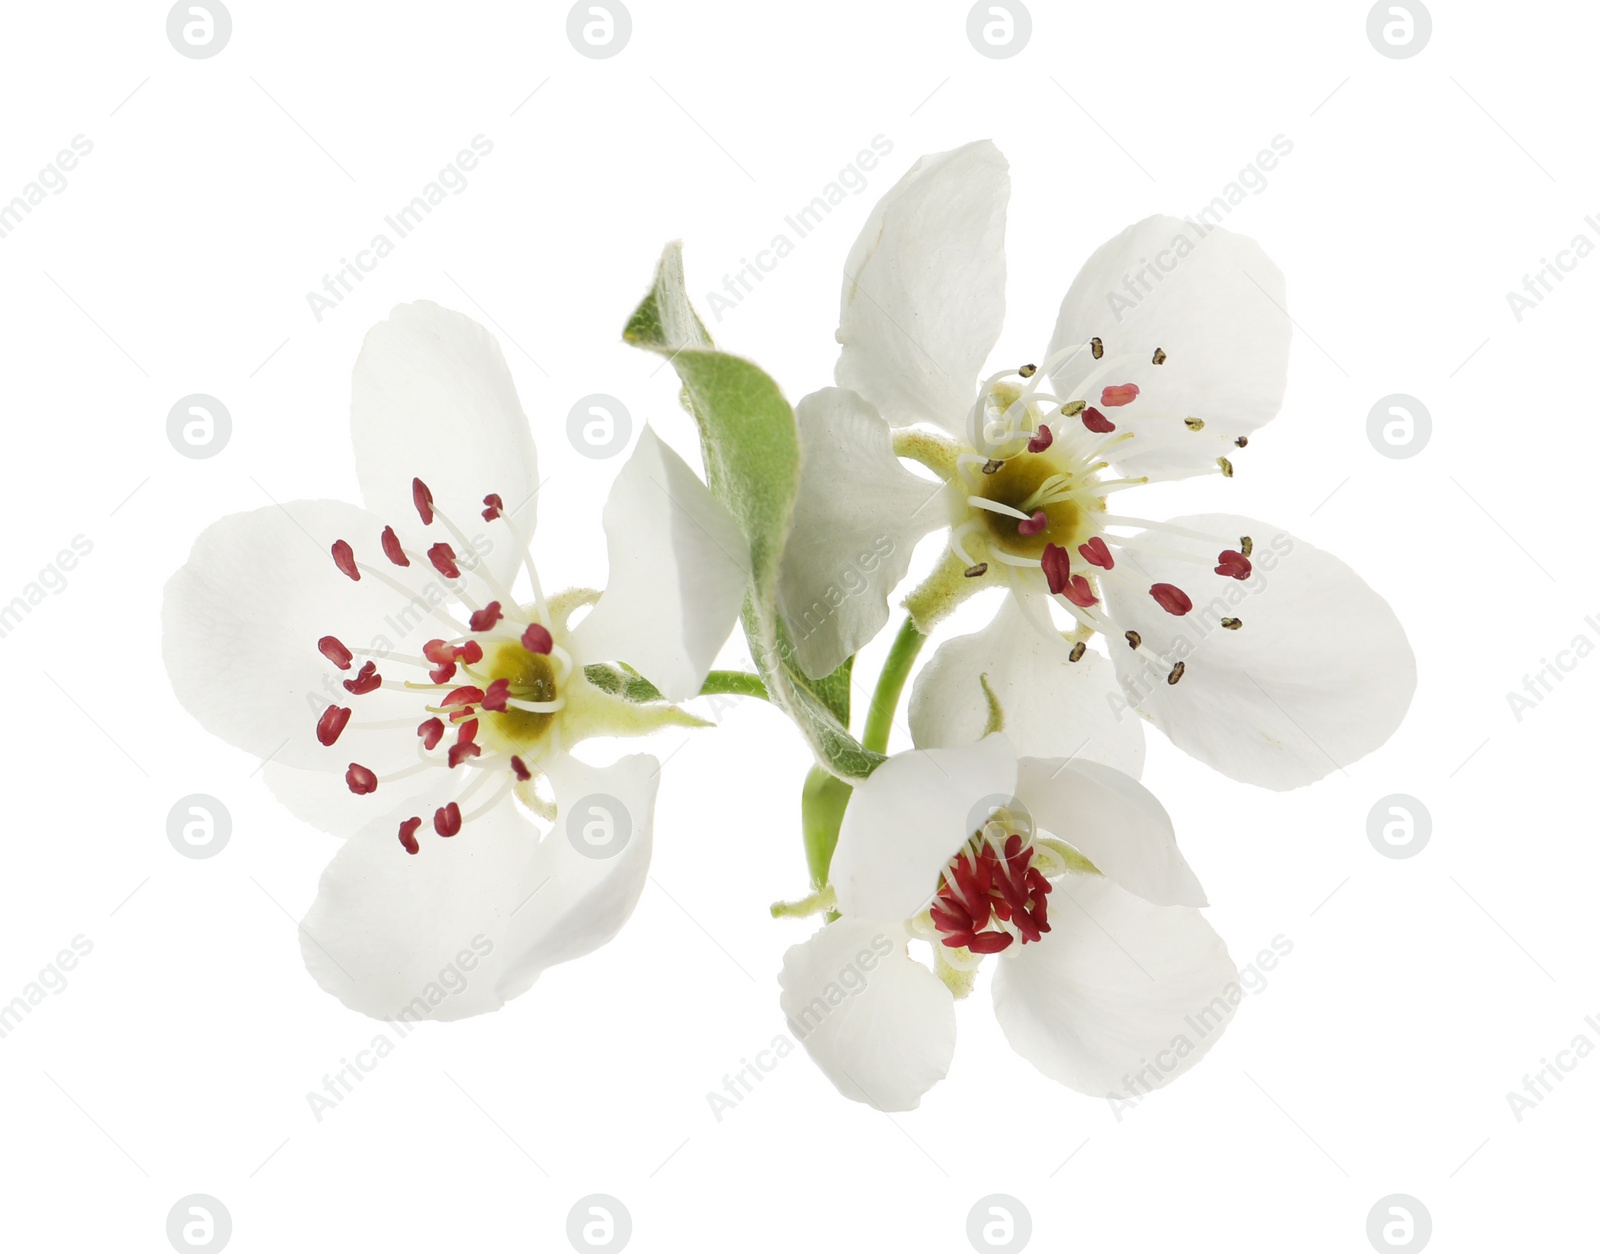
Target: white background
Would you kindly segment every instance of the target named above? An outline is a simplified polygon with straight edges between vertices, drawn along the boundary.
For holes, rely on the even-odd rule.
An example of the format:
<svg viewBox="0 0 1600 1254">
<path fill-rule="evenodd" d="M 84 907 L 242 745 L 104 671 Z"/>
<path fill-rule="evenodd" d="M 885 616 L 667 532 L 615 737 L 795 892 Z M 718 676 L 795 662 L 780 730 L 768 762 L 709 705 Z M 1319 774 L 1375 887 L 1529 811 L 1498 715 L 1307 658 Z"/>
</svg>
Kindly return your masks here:
<svg viewBox="0 0 1600 1254">
<path fill-rule="evenodd" d="M 1032 1212 L 1035 1249 L 1365 1250 L 1368 1209 L 1390 1192 L 1424 1201 L 1438 1251 L 1577 1248 L 1587 1221 L 1600 1062 L 1588 1058 L 1519 1123 L 1505 1098 L 1600 1013 L 1594 938 L 1593 660 L 1517 720 L 1505 695 L 1593 625 L 1595 412 L 1589 388 L 1600 260 L 1586 260 L 1518 322 L 1505 297 L 1600 211 L 1591 62 L 1600 16 L 1577 5 L 1434 4 L 1432 41 L 1410 60 L 1378 55 L 1360 3 L 1034 4 L 1032 41 L 1011 60 L 976 54 L 962 3 L 633 3 L 631 42 L 612 59 L 582 57 L 567 40 L 565 5 L 232 3 L 232 40 L 211 60 L 176 53 L 159 4 L 6 5 L 0 49 L 0 199 L 14 196 L 80 133 L 94 151 L 0 243 L 5 489 L 0 602 L 20 593 L 79 534 L 93 551 L 0 645 L 8 695 L 0 1001 L 17 994 L 80 933 L 94 950 L 0 1046 L 6 1247 L 165 1251 L 166 1213 L 183 1194 L 213 1194 L 232 1212 L 232 1250 L 564 1250 L 568 1208 L 591 1192 L 626 1203 L 637 1250 L 966 1249 L 967 1210 L 986 1193 L 1012 1194 Z M 1105 1103 L 1057 1088 L 1006 1049 L 981 988 L 963 1005 L 952 1075 L 912 1113 L 890 1117 L 844 1100 L 798 1051 L 719 1123 L 705 1095 L 783 1031 L 774 973 L 810 924 L 768 919 L 766 903 L 806 890 L 795 803 L 807 756 L 789 725 L 759 702 L 722 713 L 720 730 L 665 734 L 654 880 L 621 938 L 489 1017 L 417 1030 L 320 1123 L 305 1098 L 381 1029 L 321 992 L 302 969 L 295 929 L 335 844 L 275 805 L 250 759 L 205 735 L 172 698 L 159 657 L 159 590 L 211 519 L 280 499 L 357 496 L 346 425 L 350 370 L 363 333 L 398 301 L 430 297 L 486 322 L 506 349 L 548 474 L 536 550 L 549 587 L 604 577 L 597 509 L 620 462 L 581 458 L 565 439 L 567 409 L 585 393 L 611 393 L 693 460 L 694 438 L 669 372 L 618 338 L 666 240 L 684 238 L 691 291 L 701 301 L 880 134 L 889 159 L 712 331 L 798 396 L 831 380 L 840 265 L 872 202 L 920 155 L 990 135 L 1012 161 L 1008 322 L 996 361 L 1036 360 L 1075 268 L 1104 239 L 1149 212 L 1196 213 L 1280 134 L 1294 149 L 1226 222 L 1260 239 L 1285 272 L 1297 330 L 1285 410 L 1240 459 L 1239 477 L 1172 487 L 1140 510 L 1224 509 L 1262 517 L 1346 558 L 1396 607 L 1418 652 L 1420 681 L 1410 718 L 1385 749 L 1308 789 L 1280 796 L 1229 783 L 1153 735 L 1146 781 L 1167 804 L 1240 966 L 1280 934 L 1294 946 L 1200 1068 L 1118 1120 Z M 469 181 L 319 322 L 305 298 L 477 134 L 495 145 Z M 168 808 L 190 792 L 217 796 L 233 815 L 231 843 L 209 861 L 179 857 L 165 835 Z M 195 391 L 226 403 L 234 434 L 214 459 L 181 458 L 165 438 L 167 409 Z M 1432 441 L 1414 458 L 1382 457 L 1366 438 L 1368 409 L 1389 393 L 1411 393 L 1432 412 Z M 1432 815 L 1432 842 L 1407 861 L 1382 857 L 1367 840 L 1367 811 L 1389 793 L 1414 795 Z"/>
</svg>

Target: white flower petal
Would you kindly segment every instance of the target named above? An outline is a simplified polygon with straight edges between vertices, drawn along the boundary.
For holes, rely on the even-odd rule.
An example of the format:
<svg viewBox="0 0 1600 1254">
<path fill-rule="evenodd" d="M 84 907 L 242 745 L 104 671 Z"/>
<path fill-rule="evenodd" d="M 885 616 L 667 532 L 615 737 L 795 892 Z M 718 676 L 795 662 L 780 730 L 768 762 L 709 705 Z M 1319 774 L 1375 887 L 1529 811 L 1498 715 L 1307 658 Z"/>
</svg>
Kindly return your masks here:
<svg viewBox="0 0 1600 1254">
<path fill-rule="evenodd" d="M 1029 622 L 1012 594 L 1004 599 L 992 623 L 977 633 L 948 640 L 940 646 L 915 680 L 909 711 L 910 729 L 919 749 L 975 743 L 984 733 L 991 711 L 980 680 L 984 676 L 1002 711 L 1005 735 L 1020 753 L 1043 757 L 1086 759 L 1107 764 L 1137 778 L 1146 757 L 1141 719 L 1118 714 L 1120 691 L 1110 660 L 1090 648 L 1076 664 L 1068 661 L 1070 647 L 1058 637 L 1046 640 Z M 1048 624 L 1048 611 L 1042 603 L 1035 608 L 1041 622 Z"/>
<path fill-rule="evenodd" d="M 1010 185 L 1007 161 L 991 141 L 982 140 L 949 152 L 923 156 L 877 204 L 847 259 L 838 340 L 842 347 L 835 373 L 836 382 L 865 396 L 894 427 L 927 420 L 960 435 L 976 393 L 976 380 L 999 336 L 1004 314 L 1004 231 Z"/>
<path fill-rule="evenodd" d="M 780 977 L 781 1005 L 793 1034 L 843 1095 L 885 1111 L 914 1110 L 924 1093 L 947 1074 L 956 1039 L 955 1005 L 949 991 L 932 972 L 906 955 L 904 926 L 845 917 L 838 920 L 787 951 Z"/>
<path fill-rule="evenodd" d="M 545 968 L 589 952 L 613 937 L 631 913 L 648 876 L 656 760 L 639 754 L 608 768 L 593 768 L 566 757 L 550 771 L 562 816 L 544 837 L 509 798 L 466 823 L 455 838 L 438 838 L 424 813 L 419 855 L 408 855 L 399 844 L 396 829 L 408 810 L 396 809 L 344 844 L 327 868 L 301 930 L 303 958 L 320 985 L 351 1008 L 377 1018 L 457 1019 L 493 1010 L 530 987 Z M 626 818 L 631 830 L 615 856 L 591 859 L 578 851 L 568 834 L 568 814 L 581 831 L 599 804 Z"/>
<path fill-rule="evenodd" d="M 486 541 L 488 567 L 501 583 L 511 582 L 535 526 L 535 494 L 540 482 L 531 434 L 506 363 L 494 336 L 470 318 L 427 301 L 398 306 L 367 334 L 354 370 L 350 421 L 358 476 L 366 506 L 419 549 L 440 541 L 450 543 L 460 556 L 460 546 L 437 521 L 424 531 L 412 499 L 412 478 L 421 478 L 432 491 L 435 504 L 475 544 Z M 486 522 L 480 517 L 485 495 L 498 493 L 521 541 L 512 540 L 504 521 Z"/>
<path fill-rule="evenodd" d="M 367 659 L 358 656 L 349 672 L 339 672 L 318 650 L 318 639 L 332 634 L 350 648 L 412 655 L 443 626 L 371 575 L 354 582 L 338 571 L 330 552 L 334 540 L 347 539 L 360 558 L 382 560 L 377 541 L 383 525 L 371 514 L 342 502 L 300 501 L 221 518 L 198 537 L 188 561 L 166 584 L 163 603 L 163 656 L 179 702 L 211 733 L 248 752 L 296 768 L 342 772 L 354 760 L 382 774 L 415 761 L 416 734 L 410 730 L 363 731 L 355 724 L 423 715 L 417 697 L 385 689 L 354 698 L 341 686 Z M 352 722 L 333 747 L 321 747 L 314 734 L 318 715 L 330 702 L 353 709 Z M 419 674 L 403 666 L 397 677 Z"/>
<path fill-rule="evenodd" d="M 908 472 L 894 455 L 889 428 L 869 402 L 847 389 L 827 388 L 804 397 L 796 408 L 802 458 L 792 531 L 783 555 L 778 587 L 778 606 L 801 669 L 812 678 L 827 676 L 877 634 L 889 617 L 888 596 L 906 573 L 918 539 L 949 520 L 945 487 Z"/>
<path fill-rule="evenodd" d="M 1154 216 L 1128 228 L 1092 254 L 1063 301 L 1050 352 L 1101 338 L 1106 356 L 1097 362 L 1086 349 L 1051 375 L 1060 396 L 1099 406 L 1103 386 L 1135 383 L 1141 391 L 1133 403 L 1105 412 L 1121 431 L 1137 433 L 1135 439 L 1112 446 L 1108 454 L 1124 473 L 1174 477 L 1216 470 L 1216 458 L 1236 453 L 1232 442 L 1270 421 L 1280 409 L 1286 385 L 1290 334 L 1283 275 L 1254 241 L 1221 228 L 1203 228 L 1175 218 Z M 1199 433 L 1185 428 L 1184 418 L 1199 418 L 1206 424 Z M 1152 362 L 1158 347 L 1167 355 L 1163 365 Z"/>
<path fill-rule="evenodd" d="M 1223 943 L 1197 909 L 1179 906 L 1155 906 L 1100 875 L 1071 873 L 1058 881 L 1049 899 L 1050 932 L 1038 943 L 1013 945 L 998 962 L 992 989 L 997 1020 L 1013 1048 L 1047 1076 L 1079 1092 L 1095 1096 L 1136 1097 L 1177 1077 L 1199 1060 L 1217 1040 L 1241 994 L 1236 969 Z"/>
<path fill-rule="evenodd" d="M 854 789 L 844 815 L 830 873 L 841 914 L 865 918 L 909 919 L 932 897 L 946 864 L 988 816 L 988 810 L 978 813 L 981 802 L 1000 805 L 1015 796 L 1016 752 L 1003 735 L 994 735 L 968 747 L 909 751 L 893 755 Z"/>
<path fill-rule="evenodd" d="M 1278 790 L 1300 787 L 1358 760 L 1386 742 L 1408 709 L 1416 684 L 1415 660 L 1404 631 L 1388 604 L 1341 560 L 1271 525 L 1239 516 L 1205 515 L 1173 519 L 1172 524 L 1219 538 L 1231 549 L 1247 534 L 1254 541 L 1252 577 L 1243 581 L 1213 574 L 1218 545 L 1159 532 L 1142 532 L 1127 545 L 1115 580 L 1103 580 L 1109 612 L 1118 630 L 1138 630 L 1146 647 L 1138 652 L 1111 647 L 1128 699 L 1178 746 L 1232 778 Z M 1171 582 L 1190 595 L 1195 609 L 1180 617 L 1168 614 L 1147 594 L 1150 583 Z M 1185 665 L 1180 681 L 1169 685 L 1166 677 L 1177 660 Z M 1241 620 L 1237 631 L 1218 627 L 1223 616 Z M 1171 554 L 1193 554 L 1191 562 Z"/>
<path fill-rule="evenodd" d="M 1205 906 L 1204 890 L 1179 850 L 1171 819 L 1157 798 L 1133 778 L 1095 761 L 1025 758 L 1019 763 L 1017 794 L 1039 827 L 1074 847 L 1123 888 L 1157 905 Z"/>
<path fill-rule="evenodd" d="M 377 818 L 404 807 L 407 814 L 431 815 L 433 810 L 453 799 L 466 783 L 461 770 L 434 769 L 383 784 L 375 793 L 360 796 L 350 791 L 343 774 L 348 762 L 335 750 L 329 751 L 330 769 L 299 769 L 269 759 L 260 772 L 274 798 L 299 820 L 340 838 L 353 837 Z"/>
<path fill-rule="evenodd" d="M 670 700 L 678 702 L 698 693 L 708 670 L 737 619 L 747 583 L 747 546 L 736 523 L 684 461 L 646 426 L 612 488 L 603 513 L 610 567 L 608 586 L 595 609 L 573 630 L 573 648 L 584 662 L 619 661 L 633 666 Z"/>
</svg>

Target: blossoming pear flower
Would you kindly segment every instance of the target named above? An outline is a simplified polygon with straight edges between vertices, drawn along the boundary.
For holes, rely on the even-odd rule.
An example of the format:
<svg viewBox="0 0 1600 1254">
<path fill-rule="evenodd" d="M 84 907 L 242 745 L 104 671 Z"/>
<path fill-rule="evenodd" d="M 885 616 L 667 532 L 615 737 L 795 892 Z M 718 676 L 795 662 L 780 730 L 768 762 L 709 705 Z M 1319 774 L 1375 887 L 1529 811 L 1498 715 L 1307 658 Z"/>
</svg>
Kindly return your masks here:
<svg viewBox="0 0 1600 1254">
<path fill-rule="evenodd" d="M 1223 943 L 1200 914 L 1205 894 L 1176 846 L 1171 822 L 1157 800 L 1132 778 L 1094 761 L 1021 757 L 1005 733 L 995 733 L 970 746 L 897 753 L 855 788 L 845 812 L 830 873 L 839 917 L 784 956 L 780 1002 L 795 1035 L 842 1094 L 888 1111 L 911 1109 L 948 1072 L 956 1038 L 955 1001 L 971 992 L 979 966 L 992 959 L 994 1012 L 1011 1047 L 1050 1079 L 1092 1096 L 1137 1097 L 1174 1079 L 1196 1063 L 1218 1039 L 1237 972 Z M 933 970 L 910 955 L 911 940 L 927 941 L 935 957 Z"/>
<path fill-rule="evenodd" d="M 1254 242 L 1219 227 L 1155 216 L 1135 224 L 1096 250 L 1068 289 L 1044 357 L 982 375 L 1003 325 L 1008 164 L 991 142 L 921 158 L 875 208 L 846 262 L 835 382 L 797 405 L 803 454 L 795 537 L 785 554 L 779 599 L 800 665 L 812 677 L 830 673 L 884 625 L 888 593 L 905 575 L 917 540 L 944 527 L 942 561 L 905 604 L 924 634 L 964 598 L 989 587 L 1006 589 L 1017 612 L 983 636 L 986 660 L 1001 661 L 1032 631 L 1065 663 L 1095 666 L 1098 682 L 1079 686 L 1080 707 L 1108 701 L 1115 716 L 1134 708 L 1182 748 L 1231 777 L 1281 790 L 1309 783 L 1379 747 L 1399 725 L 1415 689 L 1415 658 L 1389 605 L 1340 560 L 1273 525 L 1224 511 L 1153 521 L 1123 507 L 1124 494 L 1148 483 L 1207 475 L 1230 480 L 1252 433 L 1276 416 L 1286 387 L 1289 333 L 1282 275 Z M 1086 649 L 1095 635 L 1102 636 L 1116 677 Z M 902 456 L 933 470 L 938 486 L 904 468 Z M 1072 626 L 1059 632 L 1051 607 Z"/>
<path fill-rule="evenodd" d="M 347 839 L 330 864 L 301 930 L 304 959 L 317 982 L 350 1006 L 371 1015 L 456 1018 L 493 1009 L 529 987 L 545 967 L 587 953 L 616 934 L 635 906 L 647 875 L 658 762 L 640 753 L 597 767 L 571 753 L 586 738 L 634 734 L 697 721 L 671 703 L 695 694 L 737 615 L 746 577 L 730 556 L 743 543 L 733 522 L 690 469 L 647 428 L 615 482 L 602 514 L 611 567 L 608 589 L 545 595 L 528 549 L 541 482 L 533 442 L 507 366 L 492 336 L 470 319 L 426 302 L 401 306 L 367 335 L 354 371 L 351 428 L 365 508 L 334 501 L 300 501 L 228 516 L 207 528 L 165 590 L 163 654 L 177 697 L 208 731 L 265 760 L 268 785 L 297 815 Z M 592 681 L 586 666 L 626 663 L 654 684 L 666 701 L 635 705 Z M 465 953 L 474 958 L 465 989 L 438 995 L 440 973 Z M 572 834 L 598 821 L 615 843 L 603 858 Z M 562 518 L 555 538 L 590 523 Z M 596 676 L 627 674 L 603 665 Z"/>
</svg>

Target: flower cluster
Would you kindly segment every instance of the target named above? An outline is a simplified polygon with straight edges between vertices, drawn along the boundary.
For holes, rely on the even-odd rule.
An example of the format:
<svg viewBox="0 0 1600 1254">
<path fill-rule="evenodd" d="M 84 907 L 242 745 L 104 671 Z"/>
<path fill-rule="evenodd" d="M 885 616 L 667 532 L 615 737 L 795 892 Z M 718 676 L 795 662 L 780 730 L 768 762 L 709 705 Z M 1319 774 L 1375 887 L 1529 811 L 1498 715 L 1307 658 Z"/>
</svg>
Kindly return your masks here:
<svg viewBox="0 0 1600 1254">
<path fill-rule="evenodd" d="M 779 1002 L 795 1036 L 842 1094 L 886 1110 L 910 1109 L 950 1068 L 959 1002 L 986 976 L 999 1024 L 1013 1049 L 1051 1079 L 1094 1096 L 1153 1089 L 1189 1069 L 1217 1038 L 1187 1039 L 1182 1024 L 1226 998 L 1238 977 L 1164 807 L 1141 783 L 1145 722 L 1230 779 L 1283 791 L 1311 784 L 1384 744 L 1410 705 L 1416 665 L 1388 604 L 1341 561 L 1278 527 L 1227 510 L 1169 519 L 1134 512 L 1142 485 L 1208 475 L 1227 494 L 1253 435 L 1278 414 L 1286 386 L 1290 326 L 1281 274 L 1253 242 L 1221 229 L 1153 216 L 1096 249 L 1066 292 L 1053 332 L 1037 357 L 991 368 L 1003 325 L 1008 164 L 985 141 L 919 160 L 873 210 L 846 262 L 834 383 L 790 406 L 768 375 L 715 347 L 689 303 L 675 246 L 623 336 L 673 364 L 700 437 L 706 480 L 646 428 L 601 512 L 610 563 L 606 589 L 544 593 L 530 550 L 540 479 L 529 427 L 494 339 L 470 319 L 429 304 L 404 305 L 369 334 L 355 369 L 351 426 L 365 507 L 311 500 L 224 518 L 206 531 L 165 592 L 165 657 L 177 695 L 205 728 L 266 761 L 266 781 L 293 813 L 343 838 L 302 930 L 305 963 L 322 987 L 363 1013 L 456 1018 L 498 1008 L 551 965 L 583 955 L 618 933 L 648 874 L 658 762 L 640 753 L 597 767 L 572 752 L 583 741 L 698 723 L 680 703 L 706 690 L 764 697 L 791 718 L 817 761 L 799 804 L 812 892 L 772 913 L 824 921 L 782 959 Z M 858 736 L 849 698 L 854 657 L 884 629 L 920 539 L 937 531 L 944 541 L 930 569 L 918 572 Z M 889 731 L 922 648 L 969 599 L 991 606 L 987 627 L 942 640 L 910 683 L 910 747 L 890 755 Z M 487 956 L 468 990 L 430 1004 L 415 996 L 467 938 L 483 935 Z M 711 671 L 734 622 L 741 621 L 758 674 Z M 834 979 L 864 952 L 874 957 L 860 986 L 841 998 Z"/>
</svg>

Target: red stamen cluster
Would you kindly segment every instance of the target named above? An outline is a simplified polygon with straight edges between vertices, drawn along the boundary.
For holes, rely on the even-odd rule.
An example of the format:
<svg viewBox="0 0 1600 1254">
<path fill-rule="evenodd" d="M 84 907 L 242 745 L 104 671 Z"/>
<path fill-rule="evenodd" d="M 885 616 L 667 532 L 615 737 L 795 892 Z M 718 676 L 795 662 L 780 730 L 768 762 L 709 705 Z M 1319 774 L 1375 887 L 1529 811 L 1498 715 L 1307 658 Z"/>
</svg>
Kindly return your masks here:
<svg viewBox="0 0 1600 1254">
<path fill-rule="evenodd" d="M 1074 605 L 1087 609 L 1097 603 L 1098 599 L 1085 576 L 1071 573 L 1070 555 L 1065 547 L 1048 542 L 1041 557 L 1041 566 L 1044 571 L 1051 593 L 1063 596 Z"/>
<path fill-rule="evenodd" d="M 1047 898 L 1052 886 L 1040 871 L 1031 865 L 1034 851 L 1018 833 L 1008 836 L 1003 858 L 987 839 L 975 853 L 970 848 L 957 856 L 947 868 L 930 914 L 945 947 L 964 947 L 979 954 L 998 953 L 1011 946 L 1015 936 L 994 924 L 1009 923 L 1023 943 L 1037 940 L 1050 929 L 1047 917 Z"/>
</svg>

